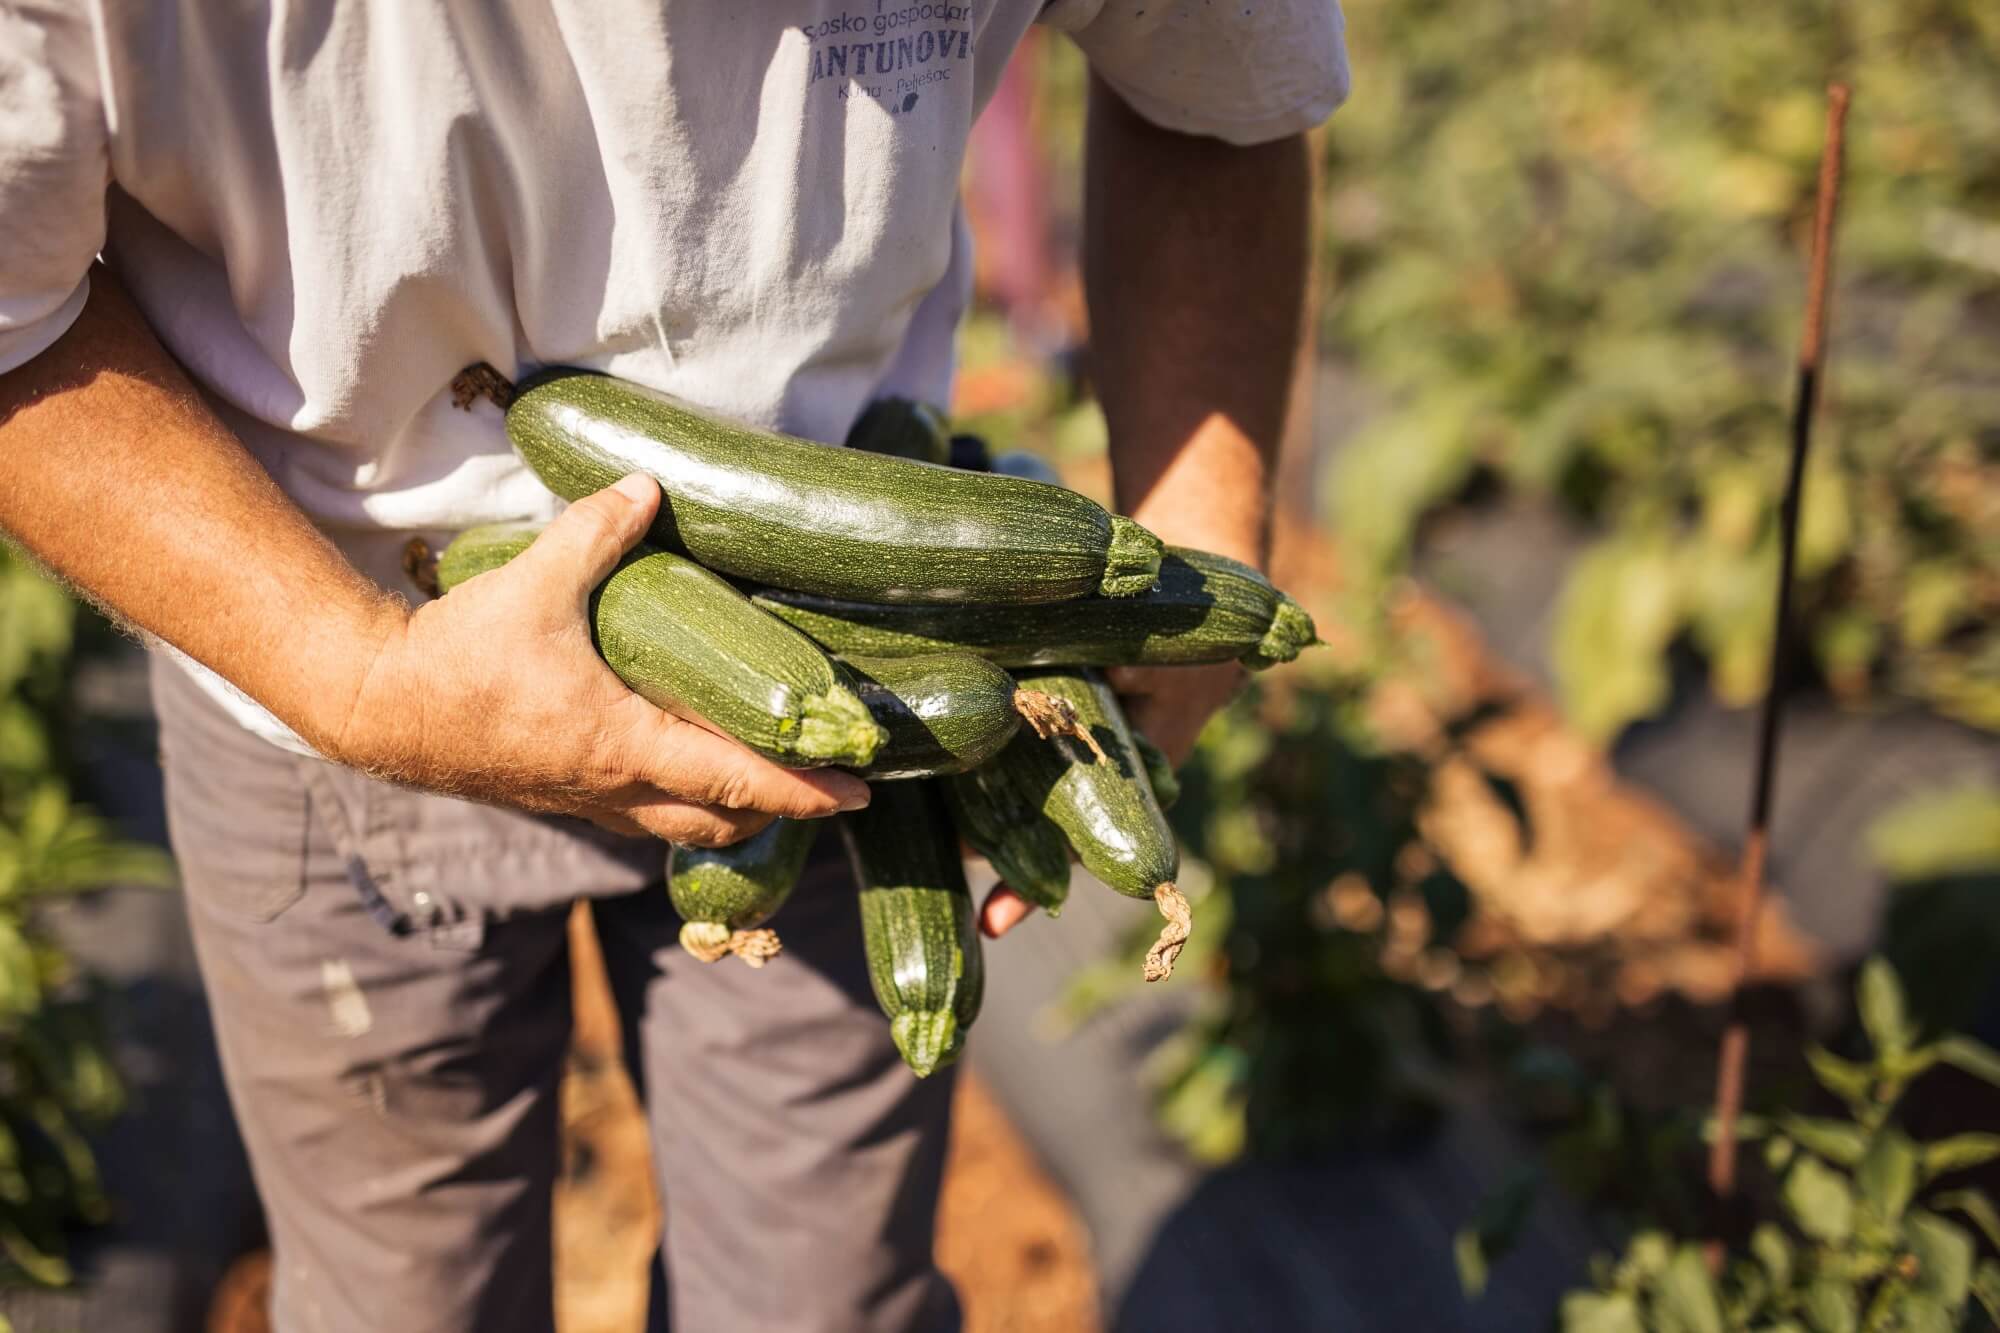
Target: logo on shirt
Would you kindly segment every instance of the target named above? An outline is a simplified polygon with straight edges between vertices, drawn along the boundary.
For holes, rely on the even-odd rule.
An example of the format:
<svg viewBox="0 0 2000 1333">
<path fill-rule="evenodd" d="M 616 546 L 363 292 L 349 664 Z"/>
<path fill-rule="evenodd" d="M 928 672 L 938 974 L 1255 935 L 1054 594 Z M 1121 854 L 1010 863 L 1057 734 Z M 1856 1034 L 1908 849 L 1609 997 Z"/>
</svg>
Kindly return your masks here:
<svg viewBox="0 0 2000 1333">
<path fill-rule="evenodd" d="M 829 82 L 841 101 L 858 94 L 883 103 L 892 114 L 908 112 L 917 105 L 922 87 L 949 80 L 972 57 L 973 45 L 971 5 L 940 3 L 893 4 L 893 0 L 875 0 L 873 10 L 849 11 L 800 27 L 810 44 L 809 87 Z"/>
</svg>

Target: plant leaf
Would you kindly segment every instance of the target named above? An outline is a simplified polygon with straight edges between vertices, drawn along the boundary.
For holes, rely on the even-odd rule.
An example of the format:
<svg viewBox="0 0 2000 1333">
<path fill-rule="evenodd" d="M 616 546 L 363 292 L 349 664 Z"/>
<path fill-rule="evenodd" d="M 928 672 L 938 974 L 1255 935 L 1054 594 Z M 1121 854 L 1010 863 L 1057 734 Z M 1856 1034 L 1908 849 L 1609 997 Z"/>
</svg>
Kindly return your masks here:
<svg viewBox="0 0 2000 1333">
<path fill-rule="evenodd" d="M 1804 1313 L 1816 1333 L 1855 1333 L 1859 1322 L 1859 1299 L 1851 1283 L 1832 1277 L 1819 1277 L 1806 1290 L 1803 1300 Z"/>
<path fill-rule="evenodd" d="M 1863 1024 L 1878 1053 L 1901 1054 L 1913 1044 L 1914 1034 L 1908 1019 L 1901 985 L 1891 965 L 1877 955 L 1868 959 L 1863 965 L 1857 988 L 1857 1001 Z"/>
<path fill-rule="evenodd" d="M 1968 1297 L 1975 1255 L 1974 1239 L 1964 1229 L 1932 1213 L 1920 1210 L 1911 1213 L 1904 1226 L 1905 1238 L 1918 1263 L 1915 1285 L 1953 1311 L 1963 1305 Z"/>
<path fill-rule="evenodd" d="M 1939 1059 L 1996 1087 L 2000 1087 L 2000 1053 L 1974 1039 L 1960 1035 L 1943 1038 L 1938 1044 Z"/>
<path fill-rule="evenodd" d="M 1948 1308 L 1931 1295 L 1921 1292 L 1912 1292 L 1900 1302 L 1900 1321 L 1895 1327 L 1902 1333 L 1957 1333 L 1959 1326 Z"/>
<path fill-rule="evenodd" d="M 1857 1110 L 1871 1103 L 1873 1079 L 1868 1067 L 1843 1059 L 1816 1045 L 1807 1048 L 1806 1056 L 1814 1075 L 1824 1087 Z"/>
<path fill-rule="evenodd" d="M 2000 1262 L 1990 1258 L 1982 1258 L 1976 1268 L 1972 1284 L 1972 1293 L 1993 1322 L 2000 1325 Z"/>
<path fill-rule="evenodd" d="M 1942 1192 L 1930 1197 L 1929 1201 L 1934 1208 L 1960 1212 L 1976 1225 L 1992 1247 L 2000 1250 L 2000 1212 L 1982 1191 L 1975 1189 L 1960 1189 Z"/>
<path fill-rule="evenodd" d="M 1750 1242 L 1751 1252 L 1768 1277 L 1771 1287 L 1776 1291 L 1786 1291 L 1791 1287 L 1792 1267 L 1791 1245 L 1778 1225 L 1768 1222 L 1759 1225 L 1753 1233 Z"/>
<path fill-rule="evenodd" d="M 1561 1333 L 1647 1333 L 1636 1301 L 1627 1293 L 1576 1292 L 1564 1297 L 1560 1311 Z"/>
<path fill-rule="evenodd" d="M 1684 1244 L 1676 1252 L 1659 1285 L 1658 1302 L 1662 1312 L 1671 1315 L 1682 1333 L 1725 1333 L 1719 1293 L 1698 1248 L 1691 1244 Z"/>
<path fill-rule="evenodd" d="M 1861 1128 L 1848 1122 L 1831 1119 L 1800 1116 L 1784 1113 L 1777 1118 L 1784 1133 L 1809 1151 L 1840 1165 L 1853 1167 L 1862 1160 L 1868 1145 L 1867 1135 Z"/>
<path fill-rule="evenodd" d="M 1901 1218 L 1915 1192 L 1919 1161 L 1917 1147 L 1903 1132 L 1890 1128 L 1880 1132 L 1871 1145 L 1856 1174 L 1856 1184 L 1862 1198 L 1880 1219 L 1892 1225 Z"/>
<path fill-rule="evenodd" d="M 1922 1150 L 1922 1168 L 1926 1180 L 1944 1173 L 1977 1166 L 2000 1157 L 2000 1135 L 1985 1133 L 1965 1133 L 1924 1144 Z"/>
<path fill-rule="evenodd" d="M 1800 1229 L 1816 1239 L 1838 1243 L 1851 1235 L 1853 1218 L 1853 1194 L 1845 1178 L 1813 1157 L 1801 1157 L 1787 1175 L 1782 1192 L 1783 1200 Z"/>
</svg>

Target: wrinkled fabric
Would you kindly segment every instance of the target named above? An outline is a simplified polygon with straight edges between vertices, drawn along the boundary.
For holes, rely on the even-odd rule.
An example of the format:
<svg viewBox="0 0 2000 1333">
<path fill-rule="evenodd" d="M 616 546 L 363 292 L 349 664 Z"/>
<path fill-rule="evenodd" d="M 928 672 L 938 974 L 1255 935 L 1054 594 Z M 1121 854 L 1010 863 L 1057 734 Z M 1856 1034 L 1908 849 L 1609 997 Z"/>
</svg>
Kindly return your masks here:
<svg viewBox="0 0 2000 1333">
<path fill-rule="evenodd" d="M 455 411 L 446 386 L 460 368 L 483 359 L 511 375 L 545 363 L 589 367 L 651 385 L 758 425 L 837 442 L 867 401 L 886 392 L 944 403 L 972 268 L 957 189 L 969 130 L 1041 0 L 897 4 L 892 0 L 719 4 L 701 0 L 532 0 L 508 5 L 262 0 L 0 0 L 0 373 L 37 356 L 76 318 L 99 246 L 156 331 L 271 475 L 367 575 L 408 595 L 399 551 L 413 533 L 436 541 L 475 523 L 548 519 L 558 504 L 511 453 L 494 410 Z M 1246 142 L 1299 130 L 1330 114 L 1348 85 L 1334 0 L 1205 4 L 1197 0 L 1061 0 L 1047 15 L 1138 110 L 1169 127 Z M 207 680 L 203 687 L 261 735 L 297 746 L 261 708 Z"/>
</svg>

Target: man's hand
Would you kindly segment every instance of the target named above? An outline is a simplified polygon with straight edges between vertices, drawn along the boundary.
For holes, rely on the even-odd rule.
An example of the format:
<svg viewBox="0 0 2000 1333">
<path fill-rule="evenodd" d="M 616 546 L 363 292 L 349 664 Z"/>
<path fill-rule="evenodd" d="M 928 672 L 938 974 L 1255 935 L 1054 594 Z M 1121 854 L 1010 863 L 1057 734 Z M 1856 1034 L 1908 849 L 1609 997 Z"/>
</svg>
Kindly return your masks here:
<svg viewBox="0 0 2000 1333">
<path fill-rule="evenodd" d="M 83 314 L 49 350 L 0 379 L 0 526 L 117 617 L 168 642 L 232 681 L 326 756 L 414 786 L 527 809 L 576 813 L 617 829 L 712 846 L 748 836 L 775 815 L 815 816 L 866 803 L 866 784 L 848 774 L 786 771 L 700 726 L 666 715 L 627 690 L 595 654 L 586 618 L 587 595 L 645 530 L 660 501 L 656 485 L 636 478 L 574 504 L 517 560 L 414 612 L 357 572 L 290 501 L 200 398 L 108 273 L 97 269 Z"/>
<path fill-rule="evenodd" d="M 656 483 L 636 474 L 569 507 L 521 556 L 408 615 L 384 643 L 333 742 L 334 758 L 388 779 L 491 803 L 583 816 L 611 829 L 715 847 L 750 836 L 776 816 L 814 818 L 867 804 L 866 782 L 842 772 L 787 770 L 696 723 L 665 713 L 629 690 L 595 653 L 587 617 L 590 594 L 645 531 L 661 500 Z"/>
</svg>

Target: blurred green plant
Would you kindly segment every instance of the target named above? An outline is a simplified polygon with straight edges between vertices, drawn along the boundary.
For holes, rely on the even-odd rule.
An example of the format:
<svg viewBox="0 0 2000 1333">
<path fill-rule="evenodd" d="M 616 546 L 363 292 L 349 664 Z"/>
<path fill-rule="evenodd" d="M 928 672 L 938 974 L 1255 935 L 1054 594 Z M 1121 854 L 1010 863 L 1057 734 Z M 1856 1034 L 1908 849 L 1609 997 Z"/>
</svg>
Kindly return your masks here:
<svg viewBox="0 0 2000 1333">
<path fill-rule="evenodd" d="M 2000 1260 L 1978 1256 L 1978 1235 L 2000 1250 L 2000 1214 L 1985 1194 L 1973 1188 L 1936 1188 L 1949 1175 L 2000 1159 L 2000 1134 L 1966 1133 L 1920 1143 L 1893 1122 L 1900 1101 L 1916 1078 L 1946 1064 L 2000 1088 L 2000 1053 L 1958 1034 L 1927 1041 L 1909 1015 L 1895 970 L 1879 957 L 1863 966 L 1857 988 L 1858 1010 L 1872 1051 L 1867 1059 L 1849 1062 L 1818 1046 L 1807 1051 L 1812 1070 L 1823 1089 L 1846 1108 L 1846 1117 L 1816 1117 L 1786 1112 L 1740 1121 L 1739 1136 L 1763 1145 L 1763 1163 L 1777 1180 L 1782 1220 L 1763 1221 L 1712 1276 L 1700 1247 L 1657 1230 L 1640 1231 L 1619 1260 L 1601 1259 L 1593 1265 L 1594 1289 L 1570 1294 L 1560 1308 L 1564 1333 L 1748 1333 L 1856 1333 L 1860 1330 L 1942 1331 L 1967 1327 L 1975 1306 L 2000 1324 Z"/>
<path fill-rule="evenodd" d="M 1982 1004 L 1996 993 L 1993 959 L 2000 956 L 2000 788 L 1984 781 L 1969 780 L 1914 794 L 1879 817 L 1867 832 L 1870 855 L 1892 882 L 1882 929 L 1882 950 L 1907 980 L 1911 1009 L 1925 1025 L 1937 1029 L 1961 1027 L 1973 1021 Z"/>
<path fill-rule="evenodd" d="M 1458 971 L 1450 943 L 1471 909 L 1468 889 L 1435 860 L 1416 829 L 1434 765 L 1420 756 L 1381 748 L 1362 717 L 1362 683 L 1295 671 L 1281 689 L 1253 688 L 1205 731 L 1182 775 L 1182 797 L 1170 814 L 1185 849 L 1182 886 L 1193 891 L 1197 926 L 1180 967 L 1215 979 L 1194 1018 L 1159 1048 L 1152 1063 L 1161 1124 L 1195 1156 L 1205 1161 L 1309 1151 L 1366 1133 L 1393 1134 L 1422 1128 L 1443 1105 L 1453 1042 L 1437 994 Z M 1055 1012 L 1071 1025 L 1133 989 L 1147 932 L 1138 931 L 1127 952 L 1081 972 Z"/>
<path fill-rule="evenodd" d="M 97 816 L 73 801 L 63 777 L 59 725 L 77 611 L 72 599 L 13 550 L 0 542 L 0 1278 L 59 1285 L 69 1279 L 63 1231 L 72 1223 L 104 1220 L 107 1205 L 85 1133 L 116 1113 L 123 1095 L 96 1017 L 92 990 L 41 924 L 37 910 L 48 902 L 108 883 L 170 883 L 171 866 L 158 850 L 124 842 Z"/>
<path fill-rule="evenodd" d="M 1553 629 L 1553 664 L 1573 719 L 1601 739 L 1665 704 L 1670 644 L 1692 642 L 1723 700 L 1747 704 L 1765 687 L 1792 362 L 1826 79 L 1836 72 L 1854 84 L 1829 387 L 1802 513 L 1800 615 L 1818 673 L 1840 697 L 1905 696 L 1982 727 L 2000 728 L 2000 338 L 2000 8 L 1985 0 L 1827 6 L 1800 0 L 1753 6 L 1698 0 L 1668 8 L 1555 1 L 1486 7 L 1356 0 L 1346 7 L 1358 89 L 1326 136 L 1329 343 L 1389 398 L 1330 475 L 1328 501 L 1362 603 L 1406 561 L 1420 521 L 1482 480 L 1553 500 L 1600 535 L 1571 572 Z"/>
</svg>

